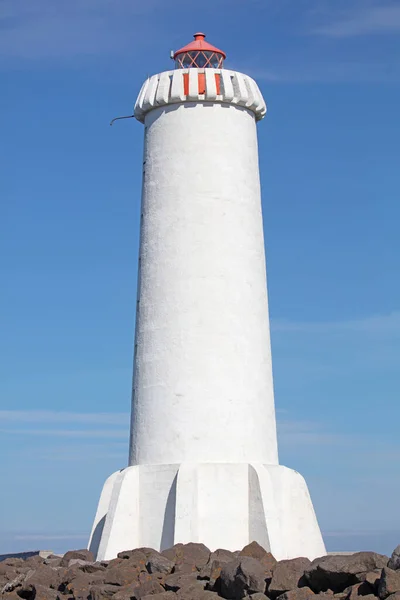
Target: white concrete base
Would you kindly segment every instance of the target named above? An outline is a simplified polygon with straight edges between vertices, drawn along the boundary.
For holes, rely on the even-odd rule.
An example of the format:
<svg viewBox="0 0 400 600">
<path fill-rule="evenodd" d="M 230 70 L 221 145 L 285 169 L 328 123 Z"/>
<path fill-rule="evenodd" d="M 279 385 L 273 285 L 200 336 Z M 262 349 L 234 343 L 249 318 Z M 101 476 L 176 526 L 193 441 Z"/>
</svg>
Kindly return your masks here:
<svg viewBox="0 0 400 600">
<path fill-rule="evenodd" d="M 303 556 L 313 559 L 326 554 L 325 548 L 305 481 L 296 471 L 278 465 L 246 464 L 187 463 L 180 465 L 148 465 L 132 466 L 111 475 L 104 485 L 89 542 L 89 549 L 93 551 L 98 560 L 112 559 L 121 551 L 145 546 L 161 550 L 172 546 L 176 543 L 203 542 L 212 550 L 223 548 L 235 551 L 254 540 L 267 549 L 279 560 Z"/>
</svg>

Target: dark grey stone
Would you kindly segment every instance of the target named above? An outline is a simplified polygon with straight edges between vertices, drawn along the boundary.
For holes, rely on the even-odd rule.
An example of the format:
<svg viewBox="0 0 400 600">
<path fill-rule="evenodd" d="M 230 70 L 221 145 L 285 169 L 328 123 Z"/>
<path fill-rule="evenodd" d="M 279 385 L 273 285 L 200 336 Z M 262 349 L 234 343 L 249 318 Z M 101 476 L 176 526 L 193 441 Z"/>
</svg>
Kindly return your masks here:
<svg viewBox="0 0 400 600">
<path fill-rule="evenodd" d="M 174 563 L 166 557 L 157 552 L 155 552 L 149 556 L 146 565 L 147 571 L 150 573 L 164 573 L 168 574 L 171 573 L 174 567 Z"/>
<path fill-rule="evenodd" d="M 61 559 L 61 566 L 68 566 L 70 560 L 74 559 L 78 559 L 90 562 L 95 562 L 95 558 L 92 552 L 86 549 L 79 550 L 75 550 L 67 552 Z"/>
<path fill-rule="evenodd" d="M 306 585 L 306 581 L 304 575 L 305 571 L 311 566 L 311 561 L 303 557 L 293 559 L 279 561 L 274 567 L 272 579 L 268 588 L 268 596 L 271 598 L 275 598 L 287 591 Z"/>
<path fill-rule="evenodd" d="M 392 569 L 395 570 L 400 570 L 400 545 L 396 547 L 396 548 L 393 552 L 387 566 Z"/>
<path fill-rule="evenodd" d="M 385 600 L 389 596 L 400 592 L 400 571 L 396 571 L 386 567 L 382 570 L 382 574 L 378 586 L 378 595 L 381 600 Z"/>
<path fill-rule="evenodd" d="M 244 556 L 240 556 L 229 563 L 223 565 L 220 576 L 220 594 L 225 598 L 239 600 L 245 596 L 250 594 L 259 592 L 264 593 L 266 590 L 266 571 L 264 566 L 255 558 Z"/>
<path fill-rule="evenodd" d="M 310 588 L 315 592 L 321 592 L 329 589 L 336 593 L 340 593 L 346 588 L 359 582 L 359 574 L 382 568 L 387 564 L 388 557 L 372 552 L 360 552 L 352 555 L 330 555 L 315 559 L 305 573 L 305 577 L 309 583 Z"/>
</svg>

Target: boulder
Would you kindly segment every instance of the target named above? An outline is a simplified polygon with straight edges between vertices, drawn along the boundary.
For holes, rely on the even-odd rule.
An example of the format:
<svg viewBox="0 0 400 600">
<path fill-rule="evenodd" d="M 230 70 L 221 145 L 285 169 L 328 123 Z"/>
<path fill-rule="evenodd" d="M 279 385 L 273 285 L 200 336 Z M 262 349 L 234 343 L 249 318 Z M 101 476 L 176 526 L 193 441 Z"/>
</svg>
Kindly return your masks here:
<svg viewBox="0 0 400 600">
<path fill-rule="evenodd" d="M 35 592 L 34 599 L 37 600 L 59 600 L 61 595 L 57 590 L 48 588 L 48 587 L 41 585 L 35 585 Z"/>
<path fill-rule="evenodd" d="M 254 558 L 260 561 L 263 565 L 268 573 L 268 576 L 271 577 L 275 566 L 277 562 L 273 555 L 262 547 L 257 542 L 253 541 L 242 549 L 239 553 L 239 556 L 242 556 Z"/>
<path fill-rule="evenodd" d="M 316 600 L 314 592 L 310 588 L 306 587 L 300 588 L 288 591 L 278 597 L 281 600 Z M 333 598 L 333 594 L 331 597 Z"/>
<path fill-rule="evenodd" d="M 268 596 L 273 599 L 285 592 L 306 585 L 306 580 L 304 574 L 307 569 L 311 566 L 311 561 L 306 558 L 297 558 L 295 559 L 278 561 L 274 567 L 272 579 L 268 588 Z"/>
<path fill-rule="evenodd" d="M 154 552 L 147 557 L 146 568 L 149 573 L 163 573 L 167 574 L 171 573 L 174 567 L 174 563 L 166 557 L 157 552 Z"/>
<path fill-rule="evenodd" d="M 44 564 L 45 560 L 44 558 L 37 554 L 38 555 L 31 556 L 27 558 L 24 562 L 24 566 L 28 566 L 31 568 L 36 568 L 43 564 Z"/>
<path fill-rule="evenodd" d="M 163 585 L 166 591 L 170 591 L 177 592 L 182 589 L 186 589 L 193 585 L 197 585 L 203 589 L 205 585 L 205 581 L 197 580 L 197 573 L 184 573 L 178 572 L 167 576 L 164 581 Z"/>
<path fill-rule="evenodd" d="M 387 566 L 393 570 L 400 570 L 400 545 L 396 547 L 396 548 L 393 552 L 389 561 L 388 562 Z"/>
<path fill-rule="evenodd" d="M 95 562 L 85 561 L 81 559 L 71 559 L 68 564 L 68 568 L 77 565 L 82 572 L 88 573 L 92 573 L 98 571 L 104 571 L 106 567 L 99 562 Z"/>
<path fill-rule="evenodd" d="M 376 570 L 365 572 L 367 573 L 361 573 L 356 575 L 356 577 L 359 583 L 365 582 L 369 583 L 372 587 L 374 591 L 375 595 L 376 594 L 378 586 L 382 572 L 382 569 L 376 569 Z"/>
<path fill-rule="evenodd" d="M 69 593 L 74 596 L 75 600 L 85 600 L 89 597 L 91 588 L 95 584 L 104 584 L 104 579 L 100 577 L 96 574 L 89 574 L 81 573 L 80 576 L 75 578 L 64 586 L 64 592 Z"/>
<path fill-rule="evenodd" d="M 267 577 L 265 568 L 260 561 L 255 558 L 247 556 L 241 556 L 228 563 L 223 566 L 220 575 L 220 594 L 225 598 L 238 600 L 250 594 L 259 592 L 264 593 L 266 590 L 266 579 Z"/>
<path fill-rule="evenodd" d="M 110 598 L 117 592 L 121 589 L 119 586 L 107 584 L 97 584 L 99 585 L 94 585 L 90 587 L 90 600 L 106 600 Z"/>
<path fill-rule="evenodd" d="M 259 593 L 252 594 L 247 598 L 250 598 L 252 600 L 268 600 L 268 596 L 265 595 L 265 594 L 258 592 Z"/>
<path fill-rule="evenodd" d="M 113 597 L 113 600 L 129 600 L 130 598 L 134 598 L 137 587 L 140 585 L 138 581 L 135 582 L 130 584 L 119 588 L 118 590 Z"/>
<path fill-rule="evenodd" d="M 154 580 L 151 580 L 146 582 L 139 585 L 135 590 L 134 596 L 134 600 L 142 600 L 143 597 L 148 596 L 152 596 L 156 594 L 164 593 L 164 589 L 161 584 Z"/>
<path fill-rule="evenodd" d="M 146 558 L 146 553 L 144 552 L 140 549 L 132 549 L 134 550 L 124 551 L 117 554 L 117 559 L 113 559 L 115 560 L 119 559 L 124 560 L 139 561 L 145 562 Z M 152 551 L 155 552 L 157 551 Z M 109 561 L 112 562 L 114 561 Z"/>
<path fill-rule="evenodd" d="M 368 572 L 376 569 L 383 568 L 387 562 L 387 557 L 373 552 L 361 552 L 351 555 L 329 555 L 315 559 L 305 573 L 305 577 L 309 583 L 310 588 L 315 592 L 325 591 L 329 589 L 338 594 L 348 587 L 354 585 L 359 582 L 359 574 Z"/>
<path fill-rule="evenodd" d="M 200 586 L 195 586 L 195 585 L 187 589 L 181 590 L 177 592 L 175 596 L 177 600 L 218 600 L 218 594 L 214 592 L 202 589 Z"/>
<path fill-rule="evenodd" d="M 123 560 L 122 563 L 114 566 L 109 566 L 104 573 L 104 582 L 113 585 L 126 586 L 132 583 L 139 581 L 139 576 L 142 571 L 146 571 L 145 558 L 143 554 L 143 559 L 139 562 L 136 557 L 132 559 Z"/>
<path fill-rule="evenodd" d="M 54 567 L 61 567 L 62 557 L 57 557 L 53 555 L 50 555 L 50 556 L 44 559 L 43 563 L 46 565 L 48 565 Z"/>
<path fill-rule="evenodd" d="M 23 585 L 17 588 L 17 592 L 18 596 L 24 600 L 34 600 L 36 592 L 35 586 L 28 584 L 23 583 Z"/>
<path fill-rule="evenodd" d="M 144 596 L 143 595 L 141 600 L 172 600 L 176 597 L 174 592 L 168 591 L 164 591 L 164 592 L 151 595 Z"/>
<path fill-rule="evenodd" d="M 11 557 L 4 559 L 1 564 L 8 567 L 13 567 L 17 568 L 19 566 L 24 566 L 25 562 L 25 560 L 21 558 L 15 557 Z"/>
<path fill-rule="evenodd" d="M 94 554 L 90 551 L 86 549 L 82 549 L 80 550 L 76 550 L 67 552 L 61 559 L 61 566 L 67 567 L 71 559 L 79 559 L 90 562 L 94 562 L 95 560 Z"/>
<path fill-rule="evenodd" d="M 62 577 L 67 571 L 63 569 L 55 569 L 43 563 L 40 567 L 35 570 L 33 570 L 26 574 L 25 582 L 34 586 L 39 585 L 49 588 L 57 590 L 62 582 Z"/>
<path fill-rule="evenodd" d="M 396 571 L 386 567 L 382 570 L 382 574 L 379 582 L 377 591 L 378 595 L 381 600 L 385 600 L 389 596 L 400 592 L 400 571 L 398 570 Z"/>
<path fill-rule="evenodd" d="M 25 581 L 26 575 L 24 574 L 20 574 L 18 575 L 17 575 L 12 579 L 6 582 L 1 589 L 1 594 L 8 593 L 13 591 L 17 588 L 21 586 Z"/>
<path fill-rule="evenodd" d="M 219 577 L 222 566 L 227 563 L 232 561 L 236 557 L 234 553 L 223 549 L 219 549 L 211 553 L 208 561 L 201 570 L 199 574 L 199 578 L 203 579 L 215 580 Z"/>
<path fill-rule="evenodd" d="M 146 547 L 142 547 L 135 549 L 131 550 L 123 551 L 117 554 L 117 557 L 120 558 L 125 559 L 129 559 L 139 554 L 139 553 L 144 555 L 146 557 L 150 556 L 151 554 L 158 553 L 155 549 Z"/>
<path fill-rule="evenodd" d="M 345 596 L 345 600 L 357 600 L 361 596 L 374 596 L 374 588 L 371 584 L 366 581 L 356 584 L 351 586 L 344 591 L 346 595 Z"/>
<path fill-rule="evenodd" d="M 175 544 L 172 548 L 162 551 L 161 554 L 172 562 L 174 563 L 174 572 L 199 572 L 208 562 L 211 552 L 204 544 L 196 543 L 188 543 L 186 544 Z"/>
<path fill-rule="evenodd" d="M 1 596 L 2 600 L 4 597 L 4 600 L 21 600 L 16 591 L 12 591 L 12 592 L 7 593 L 7 595 L 2 594 Z"/>
</svg>

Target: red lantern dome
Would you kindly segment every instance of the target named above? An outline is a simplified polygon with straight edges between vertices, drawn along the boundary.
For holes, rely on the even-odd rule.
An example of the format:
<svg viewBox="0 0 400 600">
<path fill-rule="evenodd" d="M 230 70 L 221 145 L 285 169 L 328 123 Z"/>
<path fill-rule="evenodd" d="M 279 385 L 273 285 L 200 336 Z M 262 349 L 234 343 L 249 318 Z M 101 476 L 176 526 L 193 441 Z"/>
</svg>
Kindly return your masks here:
<svg viewBox="0 0 400 600">
<path fill-rule="evenodd" d="M 205 33 L 194 33 L 194 41 L 193 41 L 175 52 L 173 56 L 176 68 L 222 68 L 224 59 L 226 58 L 226 53 L 205 41 Z"/>
</svg>

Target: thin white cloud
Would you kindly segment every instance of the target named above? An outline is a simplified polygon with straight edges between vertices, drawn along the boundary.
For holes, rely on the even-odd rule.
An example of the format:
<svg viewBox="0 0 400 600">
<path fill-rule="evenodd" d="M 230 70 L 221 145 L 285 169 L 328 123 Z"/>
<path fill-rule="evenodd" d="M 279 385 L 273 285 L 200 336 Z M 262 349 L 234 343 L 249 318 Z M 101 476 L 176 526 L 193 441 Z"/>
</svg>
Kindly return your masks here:
<svg viewBox="0 0 400 600">
<path fill-rule="evenodd" d="M 86 413 L 40 410 L 23 411 L 17 410 L 0 410 L 0 423 L 64 423 L 87 424 L 99 424 L 127 426 L 129 423 L 129 413 L 107 413 L 103 412 L 95 413 Z"/>
<path fill-rule="evenodd" d="M 400 61 L 394 56 L 389 56 L 385 61 L 357 60 L 334 60 L 330 57 L 325 60 L 320 56 L 317 60 L 297 62 L 299 57 L 295 56 L 289 63 L 274 65 L 270 68 L 258 67 L 242 68 L 237 70 L 244 70 L 259 82 L 265 82 L 270 84 L 319 83 L 335 84 L 340 83 L 391 83 L 400 81 Z"/>
<path fill-rule="evenodd" d="M 392 4 L 381 5 L 369 5 L 365 3 L 360 5 L 355 9 L 341 12 L 339 18 L 332 18 L 331 22 L 324 24 L 313 29 L 313 33 L 326 36 L 335 37 L 349 37 L 365 35 L 390 34 L 400 33 L 400 6 Z"/>
<path fill-rule="evenodd" d="M 292 447 L 322 445 L 334 445 L 340 443 L 342 444 L 350 441 L 354 444 L 354 436 L 351 438 L 341 433 L 327 431 L 322 424 L 310 421 L 278 420 L 277 425 L 279 443 L 282 449 Z"/>
<path fill-rule="evenodd" d="M 64 540 L 79 540 L 87 538 L 87 534 L 51 534 L 47 535 L 39 534 L 28 534 L 24 535 L 16 535 L 12 538 L 17 541 L 43 541 Z"/>
<path fill-rule="evenodd" d="M 92 438 L 100 438 L 104 439 L 121 438 L 126 439 L 128 434 L 126 430 L 97 430 L 87 429 L 83 430 L 73 429 L 68 430 L 58 429 L 0 429 L 1 434 L 24 436 L 38 436 L 78 438 L 83 438 L 87 439 Z"/>
<path fill-rule="evenodd" d="M 393 530 L 366 530 L 345 530 L 327 531 L 323 531 L 323 536 L 334 537 L 338 537 L 349 536 L 347 537 L 359 536 L 384 535 L 389 533 L 393 533 Z"/>
<path fill-rule="evenodd" d="M 273 320 L 271 324 L 271 329 L 276 332 L 294 332 L 316 334 L 322 334 L 338 332 L 347 333 L 351 332 L 376 336 L 387 336 L 400 338 L 400 311 L 395 311 L 387 315 L 382 315 L 372 316 L 361 319 L 356 319 L 341 321 L 309 322 L 295 322 L 282 319 Z"/>
</svg>

